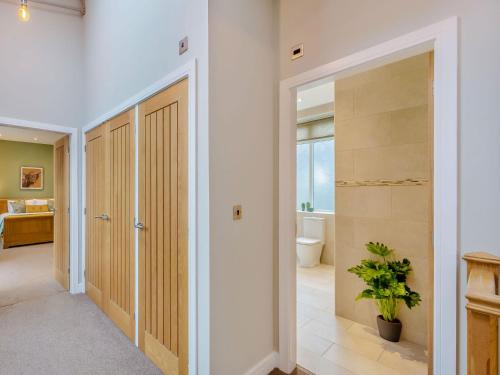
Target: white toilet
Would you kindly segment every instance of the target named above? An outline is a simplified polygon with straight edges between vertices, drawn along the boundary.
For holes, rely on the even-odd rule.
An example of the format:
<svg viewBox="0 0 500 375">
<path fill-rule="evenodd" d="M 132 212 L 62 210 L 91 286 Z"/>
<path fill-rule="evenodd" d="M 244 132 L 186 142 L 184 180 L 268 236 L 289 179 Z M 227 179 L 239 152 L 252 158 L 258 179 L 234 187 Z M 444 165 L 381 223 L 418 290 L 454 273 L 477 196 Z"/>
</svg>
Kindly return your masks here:
<svg viewBox="0 0 500 375">
<path fill-rule="evenodd" d="M 320 264 L 320 259 L 325 240 L 325 219 L 317 217 L 303 217 L 303 237 L 298 237 L 296 240 L 296 246 L 298 259 L 300 267 L 314 267 Z"/>
</svg>

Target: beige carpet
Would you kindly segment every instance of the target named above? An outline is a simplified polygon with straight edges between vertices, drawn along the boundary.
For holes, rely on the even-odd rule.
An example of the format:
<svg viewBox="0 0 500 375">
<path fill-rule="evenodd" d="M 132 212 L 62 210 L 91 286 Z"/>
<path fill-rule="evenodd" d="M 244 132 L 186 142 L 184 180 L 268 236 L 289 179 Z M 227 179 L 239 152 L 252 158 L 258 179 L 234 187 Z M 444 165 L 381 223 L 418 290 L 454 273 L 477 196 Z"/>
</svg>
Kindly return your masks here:
<svg viewBox="0 0 500 375">
<path fill-rule="evenodd" d="M 0 307 L 0 337 L 0 375 L 109 375 L 162 374 L 129 340 L 86 295 L 72 295 L 62 289 L 52 278 L 52 244 L 0 250 Z"/>
<path fill-rule="evenodd" d="M 24 301 L 52 295 L 62 292 L 64 290 L 53 278 L 52 268 L 53 254 L 53 244 L 44 244 L 9 248 L 11 249 L 0 250 L 0 307 L 7 306 Z"/>
</svg>

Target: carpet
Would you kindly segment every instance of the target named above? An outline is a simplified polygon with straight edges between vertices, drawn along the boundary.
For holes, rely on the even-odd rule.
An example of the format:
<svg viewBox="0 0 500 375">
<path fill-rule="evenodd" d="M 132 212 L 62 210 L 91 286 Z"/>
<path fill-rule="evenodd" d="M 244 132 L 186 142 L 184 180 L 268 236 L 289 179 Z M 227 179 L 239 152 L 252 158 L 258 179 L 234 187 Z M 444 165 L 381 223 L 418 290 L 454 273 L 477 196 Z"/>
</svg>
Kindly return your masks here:
<svg viewBox="0 0 500 375">
<path fill-rule="evenodd" d="M 162 373 L 145 356 L 105 315 L 85 294 L 72 295 L 67 292 L 62 292 L 57 294 L 19 303 L 0 309 L 0 374 L 4 375 L 89 375 L 138 374 L 145 375 Z"/>
</svg>

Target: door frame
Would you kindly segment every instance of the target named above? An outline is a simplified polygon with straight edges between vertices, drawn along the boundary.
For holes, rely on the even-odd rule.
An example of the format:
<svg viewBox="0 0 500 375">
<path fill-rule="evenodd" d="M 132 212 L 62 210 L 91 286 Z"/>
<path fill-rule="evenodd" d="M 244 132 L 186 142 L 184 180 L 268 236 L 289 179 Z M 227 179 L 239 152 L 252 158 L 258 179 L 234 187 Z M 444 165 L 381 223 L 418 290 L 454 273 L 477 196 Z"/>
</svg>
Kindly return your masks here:
<svg viewBox="0 0 500 375">
<path fill-rule="evenodd" d="M 69 292 L 73 294 L 80 293 L 79 274 L 81 267 L 79 260 L 79 201 L 78 178 L 78 143 L 79 129 L 60 125 L 20 119 L 5 117 L 0 117 L 0 124 L 13 127 L 59 132 L 69 136 L 69 141 L 70 163 L 69 167 L 70 171 L 69 176 L 70 211 L 69 238 L 69 259 L 70 263 L 69 288 Z"/>
<path fill-rule="evenodd" d="M 458 20 L 456 16 L 442 21 L 281 81 L 279 99 L 279 364 L 279 368 L 289 374 L 296 366 L 296 257 L 295 243 L 296 211 L 295 203 L 296 189 L 296 123 L 295 119 L 297 88 L 308 83 L 337 76 L 348 70 L 372 68 L 428 51 L 434 50 L 434 239 L 434 294 L 433 323 L 433 374 L 457 373 L 457 349 L 455 344 L 457 335 L 458 226 Z"/>
<path fill-rule="evenodd" d="M 188 356 L 189 374 L 194 375 L 198 374 L 198 345 L 200 333 L 198 329 L 198 311 L 200 307 L 198 301 L 202 299 L 198 292 L 201 286 L 198 276 L 198 194 L 198 158 L 197 101 L 197 66 L 196 59 L 193 59 L 133 96 L 124 101 L 110 111 L 100 116 L 81 129 L 82 138 L 81 151 L 85 155 L 85 133 L 118 115 L 134 107 L 135 113 L 135 170 L 138 171 L 139 121 L 138 105 L 142 102 L 184 79 L 188 79 L 188 344 Z M 139 293 L 138 266 L 139 262 L 138 251 L 139 246 L 138 239 L 138 229 L 135 229 L 135 325 L 135 345 L 138 346 L 139 303 L 138 298 Z M 86 231 L 84 210 L 82 210 L 82 259 L 81 271 L 84 276 L 85 262 L 85 239 Z M 135 222 L 138 216 L 138 173 L 135 173 Z M 86 176 L 85 156 L 83 156 L 81 160 L 82 178 L 85 182 Z M 85 197 L 85 184 L 82 184 L 81 193 L 82 208 L 86 206 Z M 81 291 L 85 293 L 85 280 L 83 275 Z"/>
</svg>

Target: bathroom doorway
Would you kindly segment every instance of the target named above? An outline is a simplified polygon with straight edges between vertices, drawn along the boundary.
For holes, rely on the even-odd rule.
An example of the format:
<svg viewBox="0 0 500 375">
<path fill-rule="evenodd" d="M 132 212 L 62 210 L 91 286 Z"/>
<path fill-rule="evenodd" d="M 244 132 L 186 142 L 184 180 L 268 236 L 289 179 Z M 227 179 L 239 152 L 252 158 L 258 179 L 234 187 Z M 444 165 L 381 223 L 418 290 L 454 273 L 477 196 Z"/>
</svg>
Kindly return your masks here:
<svg viewBox="0 0 500 375">
<path fill-rule="evenodd" d="M 428 374 L 429 350 L 432 346 L 432 279 L 433 249 L 432 243 L 433 209 L 432 195 L 433 135 L 433 53 L 427 52 L 364 71 L 340 75 L 297 88 L 296 171 L 297 283 L 296 296 L 297 364 L 316 374 L 330 373 L 379 374 Z M 368 276 L 387 266 L 389 270 L 402 264 L 409 266 L 403 278 L 395 271 L 394 276 L 404 289 L 405 297 L 398 300 L 398 308 L 383 310 L 378 293 L 393 292 L 386 288 L 375 289 Z M 402 322 L 403 329 L 391 338 L 384 330 L 384 322 Z M 397 260 L 404 263 L 390 263 Z"/>
</svg>

